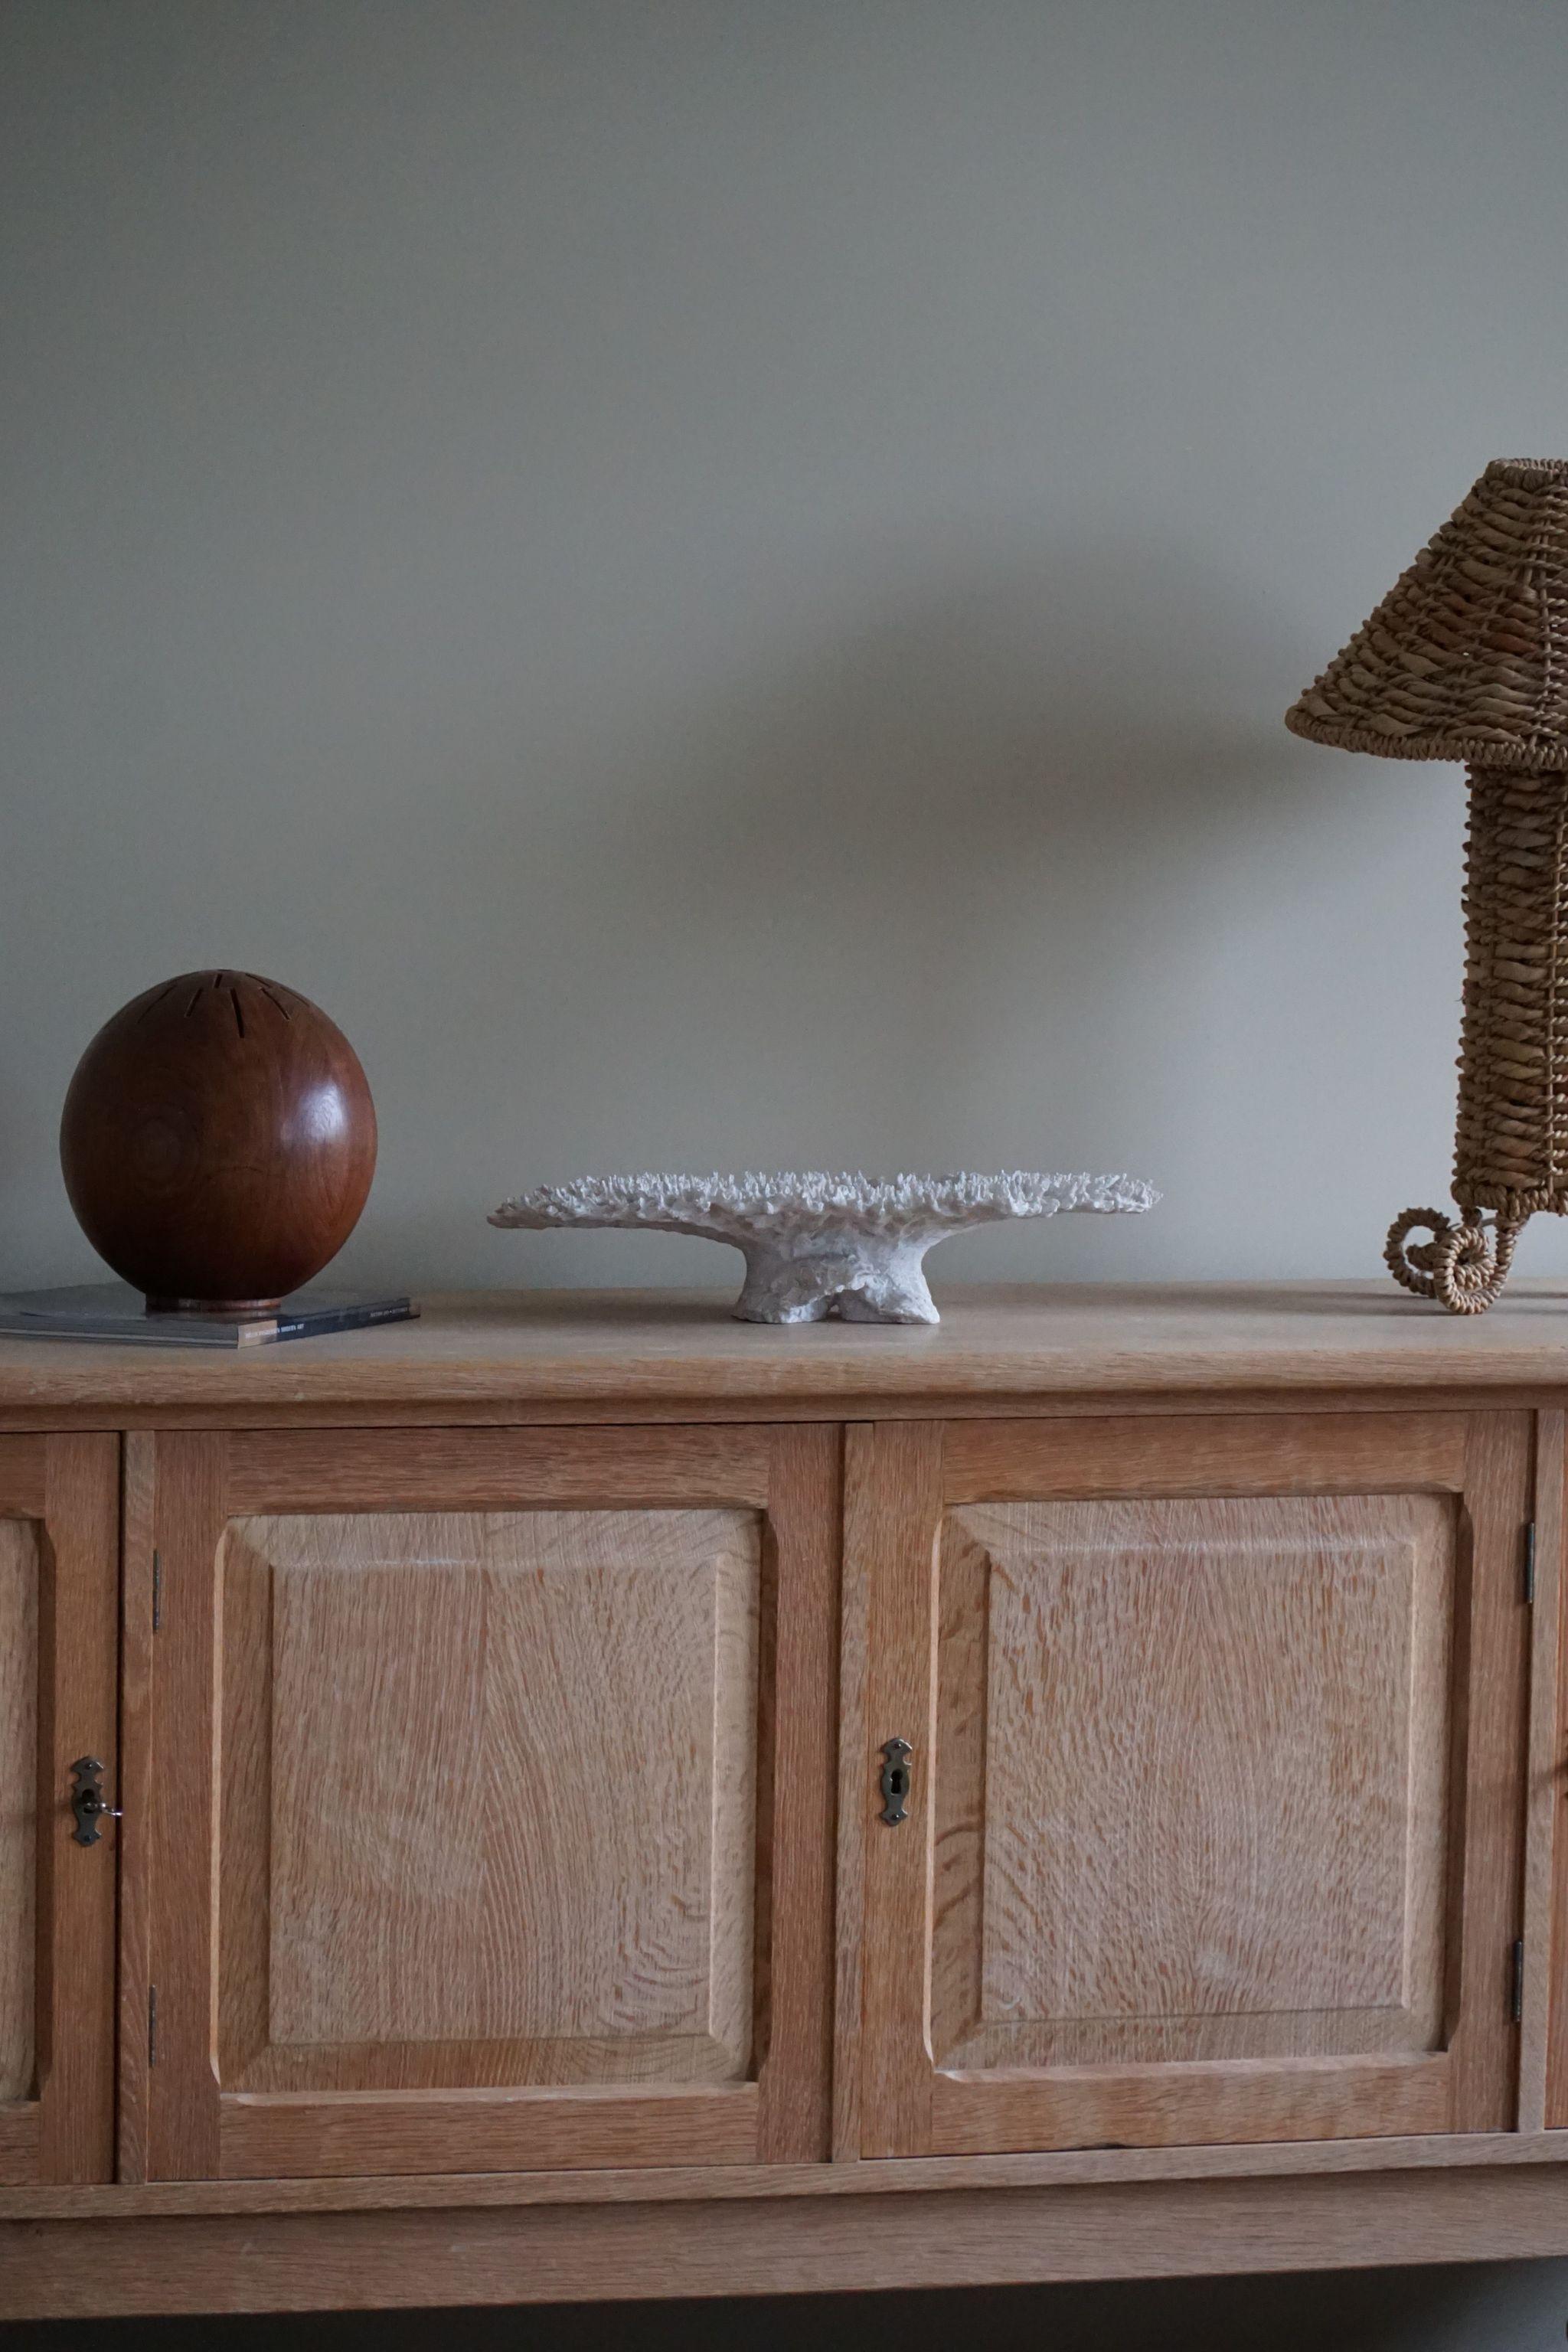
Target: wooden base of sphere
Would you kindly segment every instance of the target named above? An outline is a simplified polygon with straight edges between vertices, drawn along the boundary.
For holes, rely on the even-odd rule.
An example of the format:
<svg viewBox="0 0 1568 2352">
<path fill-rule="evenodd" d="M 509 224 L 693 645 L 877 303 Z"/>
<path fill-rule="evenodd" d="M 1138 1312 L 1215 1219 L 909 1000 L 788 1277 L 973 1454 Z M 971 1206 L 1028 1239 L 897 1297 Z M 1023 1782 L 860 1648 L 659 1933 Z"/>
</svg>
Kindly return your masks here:
<svg viewBox="0 0 1568 2352">
<path fill-rule="evenodd" d="M 197 1299 L 148 1296 L 144 1299 L 147 1315 L 189 1317 L 205 1315 L 230 1319 L 262 1317 L 276 1313 L 282 1304 L 281 1297 L 232 1300 Z"/>
<path fill-rule="evenodd" d="M 1533 1213 L 1568 1213 L 1568 772 L 1471 765 L 1465 887 L 1466 962 L 1453 1195 L 1460 1215 L 1426 1208 L 1406 1210 L 1390 1229 L 1384 1255 L 1400 1285 L 1458 1315 L 1485 1312 L 1503 1291 L 1519 1235 Z M 1410 1235 L 1424 1230 L 1431 1238 L 1412 1243 Z"/>
</svg>

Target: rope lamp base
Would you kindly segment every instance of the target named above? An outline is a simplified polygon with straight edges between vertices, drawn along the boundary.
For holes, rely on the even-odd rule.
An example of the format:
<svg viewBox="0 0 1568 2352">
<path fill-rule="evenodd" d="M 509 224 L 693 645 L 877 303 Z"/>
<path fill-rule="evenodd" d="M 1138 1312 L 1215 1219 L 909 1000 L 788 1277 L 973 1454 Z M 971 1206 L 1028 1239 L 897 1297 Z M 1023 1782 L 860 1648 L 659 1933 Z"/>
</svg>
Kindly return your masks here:
<svg viewBox="0 0 1568 2352">
<path fill-rule="evenodd" d="M 1406 760 L 1467 761 L 1470 792 L 1465 898 L 1466 976 L 1453 1195 L 1460 1214 L 1410 1209 L 1389 1230 L 1385 1262 L 1403 1286 L 1460 1315 L 1485 1311 L 1502 1291 L 1520 1232 L 1534 1213 L 1568 1213 L 1568 459 L 1498 459 L 1491 464 L 1355 635 L 1286 715 L 1286 727 L 1310 741 Z"/>
<path fill-rule="evenodd" d="M 1487 1222 L 1479 1210 L 1467 1210 L 1458 1224 L 1438 1210 L 1422 1208 L 1406 1210 L 1389 1228 L 1384 1259 L 1396 1281 L 1417 1297 L 1437 1300 L 1453 1314 L 1479 1314 L 1495 1303 L 1507 1280 L 1515 1244 L 1525 1220 Z M 1410 1233 L 1425 1228 L 1433 1236 L 1427 1243 L 1409 1244 Z"/>
<path fill-rule="evenodd" d="M 1454 1192 L 1461 1219 L 1430 1209 L 1409 1209 L 1389 1229 L 1384 1259 L 1402 1286 L 1461 1315 L 1483 1312 L 1501 1295 L 1519 1234 L 1532 1213 L 1568 1212 L 1568 775 L 1562 771 L 1477 766 L 1470 768 L 1470 814 L 1467 843 L 1465 988 Z M 1409 1235 L 1425 1228 L 1432 1238 L 1412 1244 Z"/>
</svg>

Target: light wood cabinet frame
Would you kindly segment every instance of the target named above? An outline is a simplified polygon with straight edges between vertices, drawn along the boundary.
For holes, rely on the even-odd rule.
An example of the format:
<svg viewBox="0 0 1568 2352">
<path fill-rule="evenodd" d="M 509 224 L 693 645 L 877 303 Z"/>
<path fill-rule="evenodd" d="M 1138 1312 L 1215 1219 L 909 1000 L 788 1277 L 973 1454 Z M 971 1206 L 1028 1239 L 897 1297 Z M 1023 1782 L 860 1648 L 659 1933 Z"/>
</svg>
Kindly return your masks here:
<svg viewBox="0 0 1568 2352">
<path fill-rule="evenodd" d="M 1369 1285 L 997 1290 L 943 1297 L 940 1328 L 750 1330 L 705 1301 L 667 1294 L 430 1297 L 421 1321 L 282 1349 L 142 1350 L 0 1342 L 0 2319 L 876 2287 L 1568 2253 L 1568 1406 L 1561 1292 L 1523 1285 L 1496 1315 L 1455 1324 Z M 467 1786 L 494 1723 L 538 1821 L 592 1780 L 595 1722 L 629 1724 L 655 1763 L 634 1828 L 599 1841 L 582 1796 L 534 1879 L 516 1842 L 478 1971 L 437 1916 L 453 1866 L 439 1791 Z M 1199 1859 L 1234 1902 L 1209 1950 L 1251 1971 L 1233 2008 L 1146 1998 L 1183 1956 L 1165 1858 L 1189 1855 L 1174 1753 L 1195 1729 L 1211 1810 L 1277 1721 L 1303 1727 L 1273 1785 Z M 410 1988 L 384 1964 L 405 1808 L 342 1868 L 303 1760 L 364 1806 L 405 1748 L 411 1783 L 432 1792 L 411 1844 L 419 1979 Z M 480 1570 L 501 1588 L 483 1636 L 511 1672 L 554 1643 L 576 1662 L 520 1727 L 481 1674 L 464 1683 Z M 677 1916 L 658 1962 L 689 2015 L 605 2011 L 602 1953 L 648 1955 L 649 1887 Z M 1119 1817 L 1120 1683 L 1141 1676 L 1164 1743 L 1149 1817 Z M 69 1765 L 99 1754 L 119 1819 L 89 1848 L 71 1842 Z M 1220 1732 L 1179 1696 L 1210 1629 L 1237 1699 Z M 547 1965 L 514 1997 L 524 1883 L 552 1906 Z M 1106 1822 L 1087 1933 L 1059 1824 Z M 881 1823 L 881 1743 L 898 1732 L 916 1748 L 906 1822 Z M 345 1983 L 310 1971 L 314 1900 L 331 1969 L 365 1920 L 377 1958 Z M 1006 1724 L 1016 1804 L 996 1815 L 981 1710 Z M 1017 1908 L 986 1912 L 975 1872 L 992 1830 Z M 1411 1701 L 1389 1730 L 1376 1708 L 1405 1661 Z M 1287 1850 L 1277 1919 L 1256 1856 Z M 616 1907 L 627 1850 L 660 1859 Z"/>
<path fill-rule="evenodd" d="M 0 1436 L 0 1752 L 4 1752 L 3 1833 L 0 1837 L 0 2036 L 8 2047 L 9 2094 L 0 2090 L 0 2183 L 14 2185 L 107 2181 L 112 2175 L 116 1823 L 103 1822 L 92 1845 L 74 1842 L 71 1764 L 87 1755 L 102 1761 L 107 1801 L 118 1803 L 116 1676 L 120 1444 L 112 1435 Z"/>
</svg>

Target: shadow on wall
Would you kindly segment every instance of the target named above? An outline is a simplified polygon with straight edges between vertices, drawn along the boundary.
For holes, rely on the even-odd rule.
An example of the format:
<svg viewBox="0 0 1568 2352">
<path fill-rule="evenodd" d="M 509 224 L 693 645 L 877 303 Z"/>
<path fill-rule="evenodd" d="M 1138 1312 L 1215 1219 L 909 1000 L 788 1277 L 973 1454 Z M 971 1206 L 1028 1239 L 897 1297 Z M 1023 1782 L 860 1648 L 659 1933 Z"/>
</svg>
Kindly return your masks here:
<svg viewBox="0 0 1568 2352">
<path fill-rule="evenodd" d="M 991 2352 L 1541 2352 L 1561 2342 L 1568 2292 L 1568 2263 L 1534 2263 L 1071 2286 L 448 2311 L 47 2324 L 0 2328 L 0 2352 L 434 2352 L 459 2341 L 468 2352 L 946 2352 L 981 2330 Z"/>
<path fill-rule="evenodd" d="M 500 1003 L 528 1016 L 480 1024 L 487 1062 L 432 1030 L 421 1055 L 458 1118 L 458 1083 L 494 1085 L 498 1067 L 530 1109 L 530 1132 L 489 1181 L 499 1192 L 599 1167 L 778 1165 L 1130 1167 L 1212 1209 L 1226 1164 L 1226 1121 L 1244 1115 L 1223 1021 L 1235 1015 L 1237 955 L 1269 954 L 1270 927 L 1243 877 L 1258 865 L 1289 875 L 1291 841 L 1336 832 L 1324 808 L 1357 791 L 1350 764 L 1293 745 L 1278 716 L 1301 682 L 1300 646 L 1289 621 L 1172 551 L 1066 547 L 984 561 L 916 590 L 888 565 L 850 612 L 793 612 L 776 666 L 731 667 L 573 748 L 566 774 L 491 779 L 460 882 Z M 600 1238 L 592 1255 L 605 1279 L 721 1279 L 721 1266 L 689 1245 Z M 494 1279 L 557 1281 L 578 1254 L 552 1236 L 510 1236 Z M 1303 983 L 1278 963 L 1255 971 L 1257 994 L 1279 1000 L 1286 1034 Z M 1147 1262 L 1125 1227 L 1105 1265 L 1134 1277 Z M 405 1265 L 437 1240 L 435 1226 L 399 1237 Z M 559 1157 L 568 1129 L 587 1163 Z M 961 1243 L 939 1270 L 956 1277 Z"/>
<path fill-rule="evenodd" d="M 1280 727 L 1237 719 L 1237 681 L 1262 671 L 1259 618 L 1171 559 L 1063 551 L 1011 572 L 983 571 L 831 627 L 781 675 L 737 685 L 668 746 L 646 746 L 617 790 L 615 831 L 583 859 L 595 925 L 699 1030 L 710 1089 L 729 1068 L 763 1068 L 828 1132 L 872 1129 L 908 1158 L 933 1126 L 965 1131 L 996 1094 L 1019 1026 L 1047 1053 L 1055 1096 L 1047 1118 L 1032 1104 L 1020 1127 L 1112 1139 L 1150 1128 L 1149 1086 L 1173 1082 L 1139 1045 L 1205 947 L 1191 920 L 1222 887 L 1234 841 L 1267 823 L 1268 786 L 1298 761 Z M 638 1021 L 612 1023 L 606 999 L 595 1029 L 622 1029 L 626 1078 L 638 1066 Z M 1295 780 L 1276 801 L 1288 824 Z"/>
</svg>

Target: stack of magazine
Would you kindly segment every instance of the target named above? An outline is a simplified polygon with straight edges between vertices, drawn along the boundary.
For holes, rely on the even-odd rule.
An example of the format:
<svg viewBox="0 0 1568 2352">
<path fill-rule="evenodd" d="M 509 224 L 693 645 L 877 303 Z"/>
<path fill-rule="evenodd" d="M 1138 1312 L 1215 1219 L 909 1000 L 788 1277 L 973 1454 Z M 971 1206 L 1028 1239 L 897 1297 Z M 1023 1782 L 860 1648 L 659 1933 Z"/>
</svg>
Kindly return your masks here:
<svg viewBox="0 0 1568 2352">
<path fill-rule="evenodd" d="M 407 1297 L 372 1297 L 331 1290 L 305 1289 L 282 1301 L 278 1308 L 252 1316 L 149 1311 L 141 1294 L 123 1285 L 112 1283 L 0 1295 L 0 1335 L 194 1348 L 234 1349 L 350 1331 L 416 1317 L 419 1310 Z"/>
</svg>

